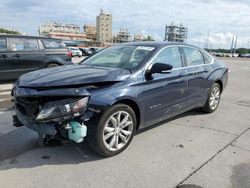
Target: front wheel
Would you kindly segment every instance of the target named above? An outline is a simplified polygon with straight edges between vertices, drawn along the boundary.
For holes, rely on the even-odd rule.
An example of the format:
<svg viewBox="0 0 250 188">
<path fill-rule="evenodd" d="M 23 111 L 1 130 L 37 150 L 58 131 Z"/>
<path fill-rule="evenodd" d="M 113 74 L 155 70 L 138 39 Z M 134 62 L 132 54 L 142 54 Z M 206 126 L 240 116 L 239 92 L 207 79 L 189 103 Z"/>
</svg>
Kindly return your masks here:
<svg viewBox="0 0 250 188">
<path fill-rule="evenodd" d="M 202 109 L 203 111 L 207 113 L 211 113 L 215 111 L 218 107 L 220 101 L 221 95 L 221 88 L 219 84 L 218 83 L 214 83 L 211 89 L 206 103 Z"/>
<path fill-rule="evenodd" d="M 101 155 L 108 157 L 113 156 L 121 152 L 126 149 L 132 140 L 135 133 L 136 127 L 136 117 L 134 112 L 130 106 L 123 104 L 116 104 L 105 111 L 97 121 L 97 124 L 93 124 L 88 127 L 88 142 L 91 148 Z"/>
</svg>

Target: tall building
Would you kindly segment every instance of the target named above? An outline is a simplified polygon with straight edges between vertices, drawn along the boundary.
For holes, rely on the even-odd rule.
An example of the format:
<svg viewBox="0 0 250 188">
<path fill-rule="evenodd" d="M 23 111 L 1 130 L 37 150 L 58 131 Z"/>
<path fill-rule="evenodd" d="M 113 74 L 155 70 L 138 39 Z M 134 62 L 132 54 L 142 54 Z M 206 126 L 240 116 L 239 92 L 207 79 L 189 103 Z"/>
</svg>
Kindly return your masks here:
<svg viewBox="0 0 250 188">
<path fill-rule="evenodd" d="M 173 23 L 170 25 L 166 25 L 165 34 L 165 41 L 176 42 L 185 42 L 187 39 L 187 34 L 188 30 L 189 29 L 185 28 L 181 23 L 180 26 L 173 25 L 175 24 Z"/>
<path fill-rule="evenodd" d="M 129 33 L 127 28 L 121 28 L 119 32 L 115 35 L 114 34 L 113 41 L 115 43 L 122 43 L 131 42 L 132 40 L 132 35 Z"/>
<path fill-rule="evenodd" d="M 96 17 L 96 25 L 97 37 L 97 41 L 104 42 L 112 42 L 112 14 L 105 13 L 101 8 L 100 14 Z"/>
</svg>

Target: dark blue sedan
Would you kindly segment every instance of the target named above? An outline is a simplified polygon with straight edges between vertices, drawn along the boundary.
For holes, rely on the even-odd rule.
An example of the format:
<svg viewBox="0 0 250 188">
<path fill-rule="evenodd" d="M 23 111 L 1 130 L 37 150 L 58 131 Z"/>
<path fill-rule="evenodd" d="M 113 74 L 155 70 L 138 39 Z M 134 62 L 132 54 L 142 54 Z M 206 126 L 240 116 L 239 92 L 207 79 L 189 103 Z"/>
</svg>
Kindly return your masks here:
<svg viewBox="0 0 250 188">
<path fill-rule="evenodd" d="M 22 75 L 13 88 L 14 106 L 16 113 L 13 117 L 14 125 L 18 127 L 24 125 L 38 132 L 40 146 L 56 140 L 67 139 L 80 143 L 85 139 L 94 150 L 104 156 L 113 156 L 123 151 L 130 143 L 136 131 L 195 108 L 199 108 L 205 112 L 210 113 L 215 111 L 219 104 L 222 91 L 226 88 L 228 77 L 228 69 L 223 62 L 218 61 L 204 50 L 187 44 L 146 42 L 147 43 L 130 43 L 109 47 L 86 59 L 78 65 L 71 65 L 40 70 Z"/>
</svg>

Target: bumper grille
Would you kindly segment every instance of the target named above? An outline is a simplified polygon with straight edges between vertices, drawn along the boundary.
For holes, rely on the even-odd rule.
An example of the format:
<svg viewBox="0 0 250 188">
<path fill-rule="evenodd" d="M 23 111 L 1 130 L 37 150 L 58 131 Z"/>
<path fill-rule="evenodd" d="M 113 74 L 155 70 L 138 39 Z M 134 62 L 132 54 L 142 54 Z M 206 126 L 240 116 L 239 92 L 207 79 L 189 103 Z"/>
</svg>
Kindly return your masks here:
<svg viewBox="0 0 250 188">
<path fill-rule="evenodd" d="M 36 117 L 39 111 L 39 100 L 38 102 L 37 98 L 25 97 L 17 97 L 15 101 L 15 108 L 18 110 L 24 115 L 31 117 L 33 120 Z"/>
</svg>

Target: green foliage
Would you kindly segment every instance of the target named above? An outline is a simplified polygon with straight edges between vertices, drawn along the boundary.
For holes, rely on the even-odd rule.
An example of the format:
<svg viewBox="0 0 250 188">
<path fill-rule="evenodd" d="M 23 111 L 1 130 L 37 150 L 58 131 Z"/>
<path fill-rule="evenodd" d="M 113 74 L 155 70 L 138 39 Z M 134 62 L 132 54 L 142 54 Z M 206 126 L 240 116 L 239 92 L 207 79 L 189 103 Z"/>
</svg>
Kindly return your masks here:
<svg viewBox="0 0 250 188">
<path fill-rule="evenodd" d="M 250 49 L 242 48 L 240 48 L 236 50 L 236 54 L 237 53 L 241 54 L 239 55 L 244 54 L 250 54 Z"/>
<path fill-rule="evenodd" d="M 21 34 L 21 33 L 17 31 L 9 30 L 2 28 L 0 28 L 0 33 L 9 34 Z"/>
<path fill-rule="evenodd" d="M 154 37 L 148 36 L 142 40 L 145 41 L 156 41 L 152 38 Z"/>
<path fill-rule="evenodd" d="M 204 49 L 210 52 L 221 53 L 231 53 L 231 50 L 229 49 Z M 250 49 L 242 48 L 238 48 L 237 50 L 236 48 L 236 53 L 241 54 L 239 55 L 244 54 L 250 54 Z"/>
</svg>

